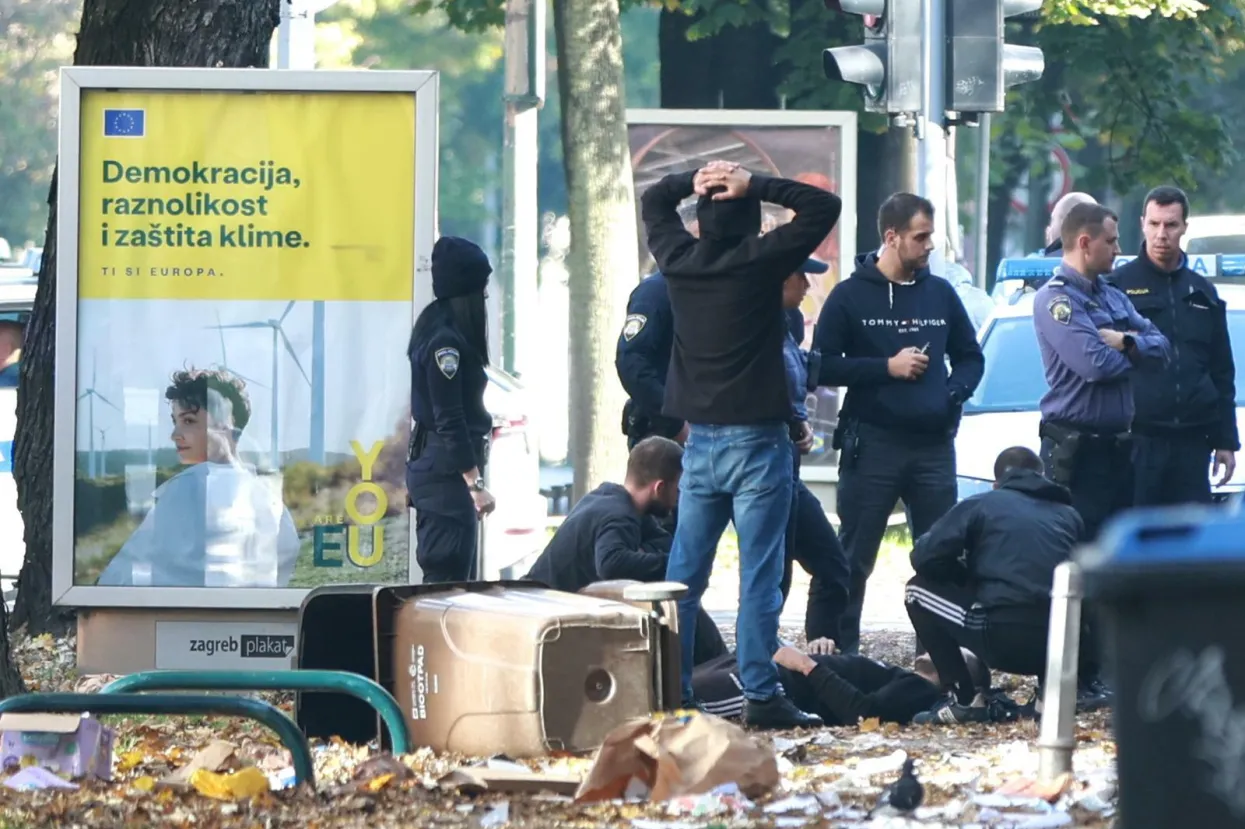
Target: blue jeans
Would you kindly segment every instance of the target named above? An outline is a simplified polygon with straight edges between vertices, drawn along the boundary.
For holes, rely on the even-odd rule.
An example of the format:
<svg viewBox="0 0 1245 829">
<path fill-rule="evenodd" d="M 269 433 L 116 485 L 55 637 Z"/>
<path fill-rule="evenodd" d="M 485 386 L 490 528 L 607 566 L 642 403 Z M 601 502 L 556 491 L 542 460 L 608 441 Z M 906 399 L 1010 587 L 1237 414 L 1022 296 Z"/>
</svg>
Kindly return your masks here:
<svg viewBox="0 0 1245 829">
<path fill-rule="evenodd" d="M 720 536 L 733 518 L 739 542 L 740 594 L 736 633 L 736 652 L 745 698 L 766 700 L 780 692 L 777 670 L 771 659 L 777 648 L 786 532 L 792 496 L 792 450 L 786 423 L 740 426 L 691 425 L 685 446 L 679 504 L 679 518 L 667 569 L 666 579 L 688 585 L 689 593 L 678 603 L 682 664 L 682 684 L 684 701 L 693 699 L 691 683 L 697 612 L 710 576 Z"/>
</svg>

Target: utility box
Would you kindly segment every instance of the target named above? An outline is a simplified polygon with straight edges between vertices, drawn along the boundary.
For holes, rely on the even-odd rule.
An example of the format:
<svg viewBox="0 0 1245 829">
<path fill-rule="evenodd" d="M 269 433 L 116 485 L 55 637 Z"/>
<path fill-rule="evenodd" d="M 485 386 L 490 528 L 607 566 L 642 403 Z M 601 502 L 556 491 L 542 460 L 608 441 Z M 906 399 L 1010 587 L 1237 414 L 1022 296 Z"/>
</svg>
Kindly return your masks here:
<svg viewBox="0 0 1245 829">
<path fill-rule="evenodd" d="M 1126 829 L 1245 827 L 1245 635 L 1245 517 L 1215 508 L 1188 507 L 1126 515 L 1106 528 L 1099 544 L 1080 555 L 1086 597 L 1101 627 L 1105 665 L 1115 695 L 1113 715 L 1118 754 L 1120 826 Z"/>
</svg>

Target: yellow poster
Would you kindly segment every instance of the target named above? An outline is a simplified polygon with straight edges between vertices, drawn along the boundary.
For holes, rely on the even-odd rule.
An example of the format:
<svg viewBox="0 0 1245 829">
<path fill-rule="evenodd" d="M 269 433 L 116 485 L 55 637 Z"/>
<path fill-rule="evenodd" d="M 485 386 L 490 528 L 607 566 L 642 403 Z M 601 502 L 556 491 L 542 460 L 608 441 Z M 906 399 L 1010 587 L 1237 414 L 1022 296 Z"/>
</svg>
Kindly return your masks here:
<svg viewBox="0 0 1245 829">
<path fill-rule="evenodd" d="M 86 90 L 82 96 L 79 234 L 79 296 L 83 299 L 157 299 L 410 301 L 412 294 L 416 122 L 414 95 L 397 93 L 241 93 Z"/>
</svg>

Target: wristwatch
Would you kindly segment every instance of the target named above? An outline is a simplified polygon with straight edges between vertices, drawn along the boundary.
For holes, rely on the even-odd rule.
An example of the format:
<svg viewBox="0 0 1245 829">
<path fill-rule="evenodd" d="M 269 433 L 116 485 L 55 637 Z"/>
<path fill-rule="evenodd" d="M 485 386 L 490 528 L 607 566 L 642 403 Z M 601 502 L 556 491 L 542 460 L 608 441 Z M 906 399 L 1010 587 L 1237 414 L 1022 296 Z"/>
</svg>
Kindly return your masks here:
<svg viewBox="0 0 1245 829">
<path fill-rule="evenodd" d="M 1123 343 L 1125 352 L 1134 348 L 1136 344 L 1135 338 L 1129 334 L 1125 334 L 1123 338 Z"/>
<path fill-rule="evenodd" d="M 483 477 L 477 477 L 469 486 L 469 490 L 473 492 L 481 492 L 485 491 L 485 485 Z"/>
</svg>

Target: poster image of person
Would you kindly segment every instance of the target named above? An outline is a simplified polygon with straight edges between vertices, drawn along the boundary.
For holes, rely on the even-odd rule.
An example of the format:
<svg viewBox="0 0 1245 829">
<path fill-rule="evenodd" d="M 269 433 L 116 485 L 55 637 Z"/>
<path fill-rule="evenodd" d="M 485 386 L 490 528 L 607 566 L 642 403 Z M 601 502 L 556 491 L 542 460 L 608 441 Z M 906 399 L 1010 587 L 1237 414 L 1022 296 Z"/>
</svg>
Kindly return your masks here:
<svg viewBox="0 0 1245 829">
<path fill-rule="evenodd" d="M 174 372 L 164 396 L 169 406 L 172 425 L 171 438 L 184 469 L 159 486 L 153 493 L 154 505 L 101 574 L 96 584 L 109 586 L 210 587 L 287 587 L 300 552 L 300 542 L 293 520 L 281 500 L 282 495 L 237 456 L 238 441 L 250 421 L 251 409 L 245 382 L 224 369 L 189 369 Z"/>
</svg>

